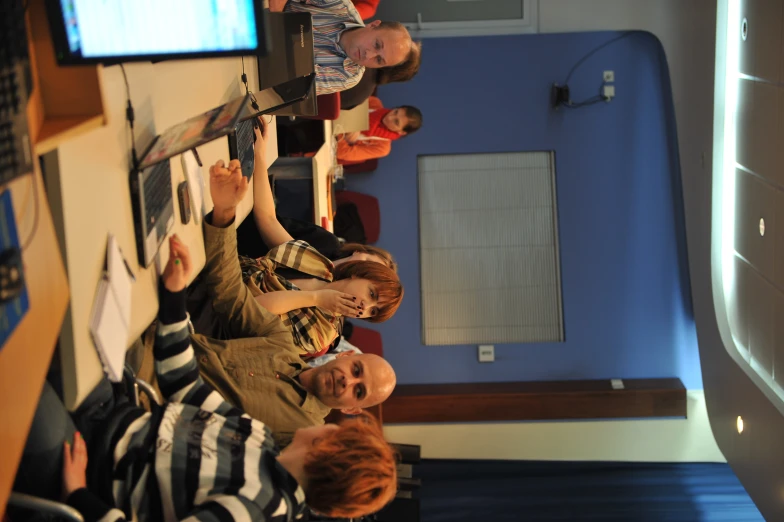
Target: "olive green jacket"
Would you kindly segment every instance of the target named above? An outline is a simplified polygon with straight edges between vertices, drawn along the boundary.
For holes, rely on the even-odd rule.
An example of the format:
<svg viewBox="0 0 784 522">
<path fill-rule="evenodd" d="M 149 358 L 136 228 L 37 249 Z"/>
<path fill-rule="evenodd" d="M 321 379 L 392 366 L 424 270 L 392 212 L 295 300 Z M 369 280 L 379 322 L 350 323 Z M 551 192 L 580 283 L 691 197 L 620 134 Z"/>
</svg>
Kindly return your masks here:
<svg viewBox="0 0 784 522">
<path fill-rule="evenodd" d="M 298 355 L 301 349 L 295 344 L 290 328 L 285 326 L 279 317 L 259 305 L 243 281 L 238 258 L 235 227 L 217 228 L 209 224 L 211 215 L 204 220 L 204 234 L 206 261 L 203 276 L 216 313 L 225 324 L 230 340 L 220 341 L 197 334 L 192 336 L 192 343 L 200 368 L 201 377 L 211 385 L 228 401 L 268 426 L 279 444 L 284 445 L 296 429 L 323 423 L 331 409 L 300 385 L 297 376 L 309 367 Z"/>
</svg>

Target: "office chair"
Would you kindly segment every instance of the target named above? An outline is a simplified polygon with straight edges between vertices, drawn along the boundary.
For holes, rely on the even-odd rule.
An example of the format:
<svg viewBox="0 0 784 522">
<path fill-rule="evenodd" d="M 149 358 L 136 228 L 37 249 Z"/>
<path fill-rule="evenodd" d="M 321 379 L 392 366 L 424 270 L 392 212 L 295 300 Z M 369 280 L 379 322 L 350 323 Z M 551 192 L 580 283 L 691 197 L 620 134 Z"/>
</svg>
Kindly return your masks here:
<svg viewBox="0 0 784 522">
<path fill-rule="evenodd" d="M 379 159 L 371 159 L 365 161 L 355 162 L 339 160 L 338 163 L 344 165 L 344 174 L 350 174 L 369 173 L 374 171 L 378 168 Z"/>
<path fill-rule="evenodd" d="M 49 515 L 61 518 L 71 522 L 85 522 L 82 516 L 77 510 L 66 504 L 12 491 L 7 502 L 8 507 L 12 506 L 17 508 L 31 510 L 42 514 Z"/>
<path fill-rule="evenodd" d="M 359 348 L 363 353 L 370 354 L 374 354 L 383 357 L 384 355 L 382 338 L 380 332 L 368 328 L 364 328 L 353 324 L 352 333 L 349 342 Z"/>
<path fill-rule="evenodd" d="M 84 518 L 78 511 L 67 504 L 17 492 L 12 491 L 9 497 L 7 505 L 40 513 L 64 519 L 69 522 L 84 522 Z M 141 379 L 137 378 L 131 368 L 126 364 L 123 371 L 127 393 L 130 401 L 135 406 L 140 406 L 140 391 L 148 396 L 151 404 L 162 405 L 160 397 L 150 384 Z"/>
<path fill-rule="evenodd" d="M 344 190 L 336 192 L 336 201 L 338 209 L 337 215 L 335 221 L 335 231 L 336 235 L 350 239 L 344 234 L 339 232 L 339 227 L 342 223 L 340 218 L 341 208 L 345 205 L 345 209 L 348 210 L 350 206 L 354 206 L 361 222 L 364 236 L 364 241 L 356 241 L 352 238 L 351 241 L 367 244 L 372 244 L 378 241 L 380 233 L 380 209 L 377 197 L 351 191 Z"/>
<path fill-rule="evenodd" d="M 317 95 L 317 115 L 313 116 L 299 116 L 299 118 L 321 120 L 334 120 L 338 118 L 340 114 L 340 92 Z"/>
</svg>

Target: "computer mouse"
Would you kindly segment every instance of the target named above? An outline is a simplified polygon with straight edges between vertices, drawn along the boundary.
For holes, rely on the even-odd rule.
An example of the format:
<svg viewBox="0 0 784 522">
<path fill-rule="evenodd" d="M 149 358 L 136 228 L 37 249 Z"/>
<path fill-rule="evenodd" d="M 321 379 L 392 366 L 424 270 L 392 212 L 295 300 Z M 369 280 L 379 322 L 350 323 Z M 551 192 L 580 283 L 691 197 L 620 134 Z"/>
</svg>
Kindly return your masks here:
<svg viewBox="0 0 784 522">
<path fill-rule="evenodd" d="M 3 249 L 0 253 L 0 304 L 14 299 L 22 293 L 24 286 L 22 258 L 20 249 L 14 246 Z"/>
</svg>

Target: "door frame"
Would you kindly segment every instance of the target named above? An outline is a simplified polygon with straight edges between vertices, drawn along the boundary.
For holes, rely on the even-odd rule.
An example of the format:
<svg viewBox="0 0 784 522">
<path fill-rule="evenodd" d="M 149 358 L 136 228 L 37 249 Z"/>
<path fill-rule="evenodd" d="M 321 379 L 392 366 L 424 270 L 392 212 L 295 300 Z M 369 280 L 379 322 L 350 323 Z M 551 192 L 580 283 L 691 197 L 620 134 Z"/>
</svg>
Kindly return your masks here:
<svg viewBox="0 0 784 522">
<path fill-rule="evenodd" d="M 455 22 L 431 22 L 423 21 L 412 23 L 404 23 L 411 35 L 415 39 L 434 37 L 488 36 L 514 34 L 529 34 L 538 33 L 538 22 L 539 0 L 523 0 L 523 18 L 518 20 L 465 21 Z M 452 0 L 456 2 L 465 0 Z"/>
</svg>

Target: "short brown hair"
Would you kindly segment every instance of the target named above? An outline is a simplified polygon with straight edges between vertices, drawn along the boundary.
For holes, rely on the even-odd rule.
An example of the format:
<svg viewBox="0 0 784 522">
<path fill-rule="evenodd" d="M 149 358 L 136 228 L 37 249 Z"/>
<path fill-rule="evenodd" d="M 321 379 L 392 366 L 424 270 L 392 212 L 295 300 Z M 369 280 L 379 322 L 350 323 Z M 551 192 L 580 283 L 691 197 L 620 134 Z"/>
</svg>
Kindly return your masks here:
<svg viewBox="0 0 784 522">
<path fill-rule="evenodd" d="M 402 130 L 408 134 L 415 132 L 421 128 L 422 124 L 422 115 L 421 111 L 417 108 L 413 106 L 408 105 L 404 105 L 397 108 L 403 109 L 409 122 Z"/>
<path fill-rule="evenodd" d="M 404 294 L 403 287 L 396 273 L 383 264 L 371 261 L 348 261 L 335 267 L 333 272 L 334 280 L 353 278 L 370 280 L 375 286 L 378 293 L 378 315 L 366 318 L 369 322 L 383 322 L 392 317 L 400 305 Z"/>
<path fill-rule="evenodd" d="M 421 43 L 412 41 L 410 50 L 404 61 L 396 65 L 378 69 L 376 79 L 376 83 L 379 85 L 395 82 L 402 82 L 411 80 L 418 72 L 421 64 Z"/>
<path fill-rule="evenodd" d="M 355 252 L 359 252 L 376 256 L 383 260 L 384 264 L 395 272 L 397 272 L 397 264 L 391 254 L 391 253 L 384 249 L 370 245 L 366 245 L 358 243 L 345 243 L 339 247 L 339 255 L 343 258 L 349 257 Z"/>
<path fill-rule="evenodd" d="M 357 518 L 377 512 L 393 499 L 397 490 L 396 451 L 385 441 L 379 422 L 364 412 L 356 418 L 344 421 L 338 428 L 316 442 L 306 456 L 304 469 L 307 474 L 307 482 L 304 488 L 307 504 L 317 512 L 333 518 Z"/>
</svg>

